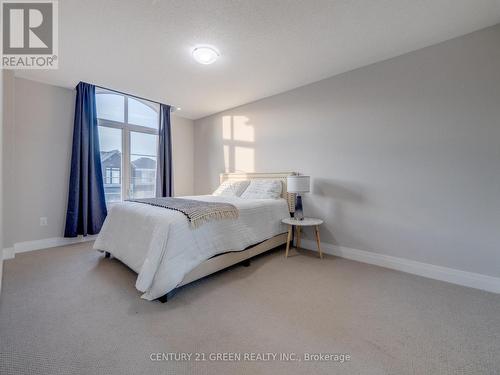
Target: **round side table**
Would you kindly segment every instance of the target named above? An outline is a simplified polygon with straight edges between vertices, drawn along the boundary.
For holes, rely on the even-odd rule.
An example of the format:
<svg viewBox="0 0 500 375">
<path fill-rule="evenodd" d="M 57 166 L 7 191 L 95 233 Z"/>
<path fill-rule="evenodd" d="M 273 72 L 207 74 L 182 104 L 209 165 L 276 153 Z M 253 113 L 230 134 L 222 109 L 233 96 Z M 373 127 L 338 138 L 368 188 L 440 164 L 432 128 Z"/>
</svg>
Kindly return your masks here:
<svg viewBox="0 0 500 375">
<path fill-rule="evenodd" d="M 322 260 L 323 256 L 321 248 L 320 239 L 319 227 L 323 222 L 323 220 L 314 218 L 305 218 L 302 220 L 297 220 L 293 218 L 287 218 L 282 220 L 282 223 L 289 225 L 287 240 L 286 253 L 286 259 L 288 256 L 290 246 L 290 242 L 292 238 L 292 229 L 295 225 L 296 229 L 296 237 L 297 248 L 300 248 L 301 235 L 302 227 L 313 226 L 315 229 L 315 234 L 319 256 Z"/>
</svg>

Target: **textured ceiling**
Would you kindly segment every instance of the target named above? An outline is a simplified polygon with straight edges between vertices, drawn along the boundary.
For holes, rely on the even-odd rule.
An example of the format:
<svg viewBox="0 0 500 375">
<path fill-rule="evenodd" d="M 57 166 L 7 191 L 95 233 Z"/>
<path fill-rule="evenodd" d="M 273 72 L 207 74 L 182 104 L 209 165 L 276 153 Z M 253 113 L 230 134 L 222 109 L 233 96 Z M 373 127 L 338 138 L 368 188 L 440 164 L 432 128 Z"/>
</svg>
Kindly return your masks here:
<svg viewBox="0 0 500 375">
<path fill-rule="evenodd" d="M 462 35 L 500 22 L 500 0 L 228 0 L 176 0 L 59 0 L 60 24 L 59 70 L 50 71 L 18 71 L 15 75 L 66 87 L 74 87 L 78 81 L 85 81 L 181 107 L 180 116 L 198 118 L 382 60 Z M 191 50 L 196 44 L 214 44 L 221 52 L 221 58 L 214 65 L 199 65 L 191 58 Z"/>
</svg>

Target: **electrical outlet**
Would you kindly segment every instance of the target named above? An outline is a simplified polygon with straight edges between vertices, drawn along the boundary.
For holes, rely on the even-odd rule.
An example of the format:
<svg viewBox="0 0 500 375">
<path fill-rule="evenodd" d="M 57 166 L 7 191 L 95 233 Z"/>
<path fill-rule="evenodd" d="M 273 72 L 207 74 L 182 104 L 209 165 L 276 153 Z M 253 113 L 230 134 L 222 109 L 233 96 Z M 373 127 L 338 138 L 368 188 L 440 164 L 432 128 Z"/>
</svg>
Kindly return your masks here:
<svg viewBox="0 0 500 375">
<path fill-rule="evenodd" d="M 48 224 L 48 218 L 46 217 L 40 217 L 40 226 L 47 226 Z"/>
</svg>

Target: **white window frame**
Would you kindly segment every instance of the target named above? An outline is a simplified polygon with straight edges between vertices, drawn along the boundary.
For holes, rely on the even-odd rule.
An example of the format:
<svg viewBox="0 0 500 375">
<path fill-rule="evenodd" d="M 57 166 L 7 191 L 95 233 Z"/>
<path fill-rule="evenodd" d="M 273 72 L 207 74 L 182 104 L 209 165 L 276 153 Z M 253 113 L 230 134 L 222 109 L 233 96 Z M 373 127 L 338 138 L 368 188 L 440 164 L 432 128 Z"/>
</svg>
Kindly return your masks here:
<svg viewBox="0 0 500 375">
<path fill-rule="evenodd" d="M 120 177 L 121 181 L 121 201 L 123 201 L 130 198 L 130 186 L 131 178 L 130 174 L 131 170 L 130 165 L 131 161 L 130 146 L 130 133 L 135 132 L 155 135 L 159 137 L 159 128 L 155 129 L 130 123 L 128 121 L 128 103 L 129 99 L 136 100 L 144 104 L 153 109 L 157 112 L 159 119 L 159 106 L 155 103 L 140 99 L 135 97 L 105 89 L 96 89 L 96 102 L 99 94 L 110 94 L 122 97 L 124 101 L 124 122 L 110 120 L 97 118 L 98 126 L 119 129 L 122 131 L 122 144 L 121 167 L 121 172 Z M 156 155 L 158 160 L 159 154 L 157 148 Z M 106 202 L 106 204 L 112 204 L 118 202 Z"/>
</svg>

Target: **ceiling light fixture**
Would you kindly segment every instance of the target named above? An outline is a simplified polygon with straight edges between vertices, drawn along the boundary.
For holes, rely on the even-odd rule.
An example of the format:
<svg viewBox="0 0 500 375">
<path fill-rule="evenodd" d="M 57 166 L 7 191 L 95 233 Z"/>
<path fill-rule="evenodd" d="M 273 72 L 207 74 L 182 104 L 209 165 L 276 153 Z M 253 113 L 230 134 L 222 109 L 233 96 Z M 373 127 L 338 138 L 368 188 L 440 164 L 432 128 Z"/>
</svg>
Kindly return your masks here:
<svg viewBox="0 0 500 375">
<path fill-rule="evenodd" d="M 218 51 L 214 48 L 209 46 L 200 46 L 193 49 L 192 54 L 193 57 L 198 63 L 206 65 L 214 63 L 220 55 Z"/>
</svg>

